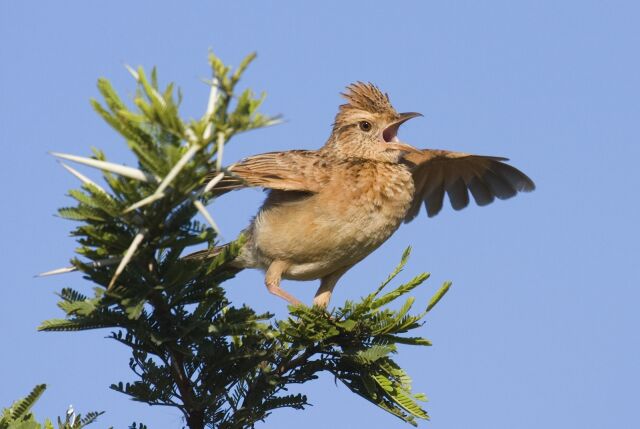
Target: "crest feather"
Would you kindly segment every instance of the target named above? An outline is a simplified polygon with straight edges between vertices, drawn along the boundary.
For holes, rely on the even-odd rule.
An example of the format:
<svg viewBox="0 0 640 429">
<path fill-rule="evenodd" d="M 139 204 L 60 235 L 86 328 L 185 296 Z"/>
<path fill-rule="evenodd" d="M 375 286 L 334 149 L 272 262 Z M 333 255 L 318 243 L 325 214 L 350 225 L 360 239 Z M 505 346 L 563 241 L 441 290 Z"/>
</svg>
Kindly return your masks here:
<svg viewBox="0 0 640 429">
<path fill-rule="evenodd" d="M 348 103 L 340 106 L 341 111 L 352 109 L 364 110 L 373 113 L 395 113 L 395 110 L 391 104 L 388 95 L 371 83 L 364 83 L 359 81 L 346 87 L 346 92 L 341 94 L 346 99 Z"/>
</svg>

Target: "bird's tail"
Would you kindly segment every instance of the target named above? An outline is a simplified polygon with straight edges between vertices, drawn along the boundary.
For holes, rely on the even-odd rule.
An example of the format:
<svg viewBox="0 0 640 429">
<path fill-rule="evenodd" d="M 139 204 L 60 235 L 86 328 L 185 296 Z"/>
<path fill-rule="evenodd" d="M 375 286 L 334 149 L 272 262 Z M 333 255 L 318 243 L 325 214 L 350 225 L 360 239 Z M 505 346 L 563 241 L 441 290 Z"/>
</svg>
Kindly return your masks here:
<svg viewBox="0 0 640 429">
<path fill-rule="evenodd" d="M 207 260 L 212 259 L 230 250 L 231 246 L 234 242 L 230 242 L 223 245 L 194 252 L 183 257 L 184 260 L 203 261 Z M 232 261 L 230 259 L 228 262 Z"/>
<path fill-rule="evenodd" d="M 203 264 L 214 263 L 216 267 L 223 268 L 224 271 L 238 272 L 250 266 L 245 263 L 246 256 L 243 250 L 246 245 L 246 237 L 243 231 L 235 240 L 220 246 L 216 246 L 186 255 L 182 259 L 188 261 L 202 262 Z M 218 269 L 210 267 L 210 269 Z"/>
</svg>

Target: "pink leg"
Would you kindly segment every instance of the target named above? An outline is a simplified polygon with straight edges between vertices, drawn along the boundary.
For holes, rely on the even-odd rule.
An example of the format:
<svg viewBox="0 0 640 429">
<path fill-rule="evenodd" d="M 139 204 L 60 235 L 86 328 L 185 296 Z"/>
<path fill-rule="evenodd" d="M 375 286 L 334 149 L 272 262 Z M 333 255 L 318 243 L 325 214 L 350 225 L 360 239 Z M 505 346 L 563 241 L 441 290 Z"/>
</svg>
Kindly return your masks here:
<svg viewBox="0 0 640 429">
<path fill-rule="evenodd" d="M 303 303 L 280 287 L 282 275 L 285 272 L 289 265 L 286 261 L 276 260 L 271 263 L 266 273 L 265 282 L 267 288 L 269 292 L 287 301 L 292 305 L 303 305 Z"/>
<path fill-rule="evenodd" d="M 328 305 L 337 282 L 340 278 L 350 267 L 343 268 L 331 274 L 322 278 L 320 286 L 315 295 L 313 302 L 314 306 L 318 306 L 325 309 Z"/>
</svg>

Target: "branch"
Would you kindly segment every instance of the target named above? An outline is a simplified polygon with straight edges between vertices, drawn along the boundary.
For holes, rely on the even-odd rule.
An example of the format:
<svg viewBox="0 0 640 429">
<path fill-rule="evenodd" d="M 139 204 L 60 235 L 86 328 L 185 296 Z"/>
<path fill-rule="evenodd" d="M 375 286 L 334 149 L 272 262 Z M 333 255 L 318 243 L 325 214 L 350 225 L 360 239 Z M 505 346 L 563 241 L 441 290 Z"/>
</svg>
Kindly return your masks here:
<svg viewBox="0 0 640 429">
<path fill-rule="evenodd" d="M 170 357 L 169 361 L 171 370 L 182 400 L 184 407 L 184 414 L 190 429 L 204 429 L 204 414 L 200 405 L 196 399 L 190 379 L 187 375 L 185 370 L 183 357 L 180 352 L 175 350 L 173 346 L 175 342 L 167 342 L 167 351 Z M 159 292 L 153 290 L 149 297 L 149 301 L 154 308 L 154 312 L 157 316 L 161 333 L 163 337 L 173 337 L 171 312 L 169 307 Z"/>
</svg>

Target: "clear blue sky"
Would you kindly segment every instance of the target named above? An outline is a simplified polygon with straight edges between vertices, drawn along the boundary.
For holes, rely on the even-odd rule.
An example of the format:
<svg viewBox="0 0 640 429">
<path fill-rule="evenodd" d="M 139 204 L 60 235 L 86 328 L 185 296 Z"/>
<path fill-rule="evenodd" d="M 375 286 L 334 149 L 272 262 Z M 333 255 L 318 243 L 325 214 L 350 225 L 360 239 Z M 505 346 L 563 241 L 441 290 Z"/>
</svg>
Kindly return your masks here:
<svg viewBox="0 0 640 429">
<path fill-rule="evenodd" d="M 423 303 L 445 278 L 455 283 L 423 329 L 433 348 L 403 349 L 398 360 L 412 373 L 416 389 L 427 393 L 432 421 L 421 427 L 448 428 L 637 428 L 637 403 L 640 381 L 639 182 L 640 58 L 640 3 L 631 1 L 458 1 L 192 2 L 35 2 L 22 0 L 0 4 L 0 142 L 2 146 L 0 234 L 0 339 L 0 405 L 4 406 L 42 381 L 51 386 L 36 409 L 40 416 L 62 414 L 70 402 L 80 410 L 107 410 L 96 427 L 125 427 L 135 419 L 156 428 L 181 427 L 179 413 L 135 403 L 107 388 L 111 382 L 129 379 L 127 350 L 103 338 L 108 332 L 93 331 L 76 334 L 37 333 L 34 328 L 44 319 L 60 316 L 54 293 L 65 285 L 88 291 L 91 286 L 78 275 L 34 280 L 34 273 L 65 265 L 75 246 L 68 233 L 73 224 L 53 216 L 57 207 L 70 203 L 64 193 L 78 183 L 45 153 L 49 150 L 88 155 L 90 145 L 105 149 L 111 160 L 130 160 L 123 143 L 92 111 L 87 100 L 97 95 L 96 78 L 108 77 L 125 96 L 135 88 L 122 64 L 158 66 L 162 81 L 177 81 L 184 90 L 183 114 L 199 116 L 206 103 L 207 51 L 212 47 L 227 63 L 236 64 L 250 50 L 260 54 L 243 84 L 269 93 L 263 112 L 284 115 L 287 121 L 280 126 L 243 135 L 224 154 L 228 162 L 259 152 L 321 146 L 327 138 L 342 88 L 354 80 L 373 81 L 388 92 L 399 111 L 421 111 L 425 116 L 406 125 L 399 136 L 416 146 L 507 156 L 537 182 L 537 191 L 483 208 L 471 207 L 457 213 L 448 208 L 432 220 L 424 216 L 409 224 L 341 280 L 333 302 L 362 297 L 386 275 L 408 244 L 415 250 L 403 278 L 421 271 L 433 272 L 429 285 L 415 293 Z M 262 427 L 407 428 L 325 376 L 306 388 L 313 406 L 304 412 L 278 411 Z M 267 294 L 259 272 L 245 272 L 227 285 L 232 300 L 285 315 L 285 303 Z M 224 198 L 233 211 L 211 209 L 228 239 L 244 227 L 264 196 L 258 191 L 243 191 Z M 287 283 L 289 289 L 309 301 L 316 286 L 310 283 Z"/>
</svg>

